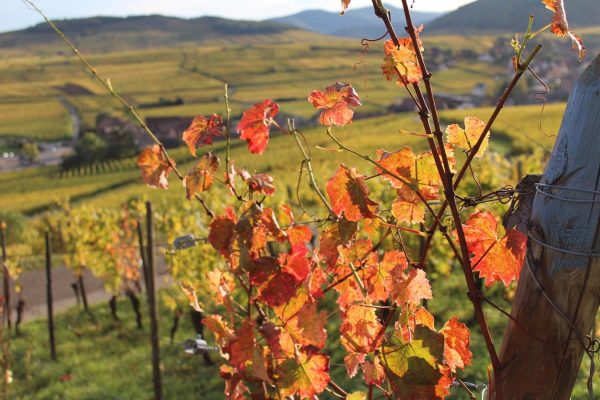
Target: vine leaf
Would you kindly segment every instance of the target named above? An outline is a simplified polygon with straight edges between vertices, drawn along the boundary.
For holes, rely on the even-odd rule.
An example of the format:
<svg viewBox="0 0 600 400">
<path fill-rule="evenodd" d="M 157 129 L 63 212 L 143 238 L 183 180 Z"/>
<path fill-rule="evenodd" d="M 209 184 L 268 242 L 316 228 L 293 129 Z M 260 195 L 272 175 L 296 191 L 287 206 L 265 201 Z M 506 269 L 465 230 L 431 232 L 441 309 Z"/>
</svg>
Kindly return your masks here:
<svg viewBox="0 0 600 400">
<path fill-rule="evenodd" d="M 229 255 L 231 250 L 231 246 L 234 240 L 235 227 L 237 220 L 234 212 L 231 208 L 227 208 L 225 214 L 217 217 L 212 220 L 209 227 L 210 229 L 208 239 L 209 243 L 218 251 L 225 256 Z"/>
<path fill-rule="evenodd" d="M 262 194 L 266 196 L 270 196 L 274 194 L 276 190 L 273 184 L 273 178 L 269 174 L 263 173 L 259 173 L 252 176 L 247 170 L 241 170 L 237 172 L 248 186 L 248 188 L 250 193 L 257 193 Z"/>
<path fill-rule="evenodd" d="M 366 361 L 362 366 L 363 374 L 365 381 L 366 385 L 381 385 L 385 378 L 385 374 L 383 366 L 379 358 L 376 358 L 372 361 Z"/>
<path fill-rule="evenodd" d="M 355 168 L 349 168 L 342 164 L 338 169 L 334 176 L 328 181 L 326 189 L 332 203 L 332 208 L 334 212 L 339 218 L 343 213 L 347 220 L 356 222 L 364 218 L 369 218 L 374 216 L 378 208 L 376 203 L 368 197 L 370 191 L 366 183 L 366 177 L 358 173 Z"/>
<path fill-rule="evenodd" d="M 214 137 L 219 136 L 223 134 L 223 118 L 218 115 L 214 114 L 208 118 L 202 115 L 195 117 L 189 127 L 183 132 L 183 140 L 187 145 L 191 153 L 195 158 L 197 147 L 204 145 L 211 145 Z"/>
<path fill-rule="evenodd" d="M 341 339 L 342 344 L 349 353 L 368 353 L 379 346 L 380 342 L 374 344 L 373 340 L 382 328 L 382 326 L 378 319 L 374 308 L 360 305 L 351 305 L 342 314 L 342 323 L 340 327 Z"/>
<path fill-rule="evenodd" d="M 214 174 L 218 169 L 220 165 L 220 161 L 217 155 L 207 152 L 209 153 L 204 154 L 193 170 L 184 177 L 183 184 L 186 189 L 187 200 L 191 199 L 196 193 L 200 193 L 209 190 L 214 181 Z"/>
<path fill-rule="evenodd" d="M 183 292 L 186 296 L 187 297 L 191 307 L 196 311 L 201 313 L 204 312 L 198 301 L 198 298 L 195 290 L 189 283 L 185 282 L 180 282 L 180 286 Z"/>
<path fill-rule="evenodd" d="M 144 149 L 137 159 L 137 164 L 140 168 L 143 182 L 152 187 L 164 189 L 168 189 L 168 175 L 173 169 L 170 163 L 175 167 L 175 160 L 168 160 L 160 145 L 154 145 Z"/>
<path fill-rule="evenodd" d="M 324 391 L 330 380 L 329 371 L 329 358 L 323 354 L 309 355 L 302 353 L 295 359 L 289 359 L 285 361 L 277 367 L 277 375 L 279 376 L 278 385 L 282 396 L 292 396 L 297 395 L 303 398 L 312 398 Z"/>
<path fill-rule="evenodd" d="M 312 103 L 315 108 L 324 110 L 320 115 L 320 123 L 325 126 L 343 126 L 351 123 L 354 115 L 354 111 L 350 107 L 362 106 L 359 96 L 351 85 L 338 82 L 328 87 L 323 91 L 316 90 L 312 92 L 307 100 Z"/>
<path fill-rule="evenodd" d="M 472 255 L 473 270 L 479 273 L 480 277 L 484 279 L 487 287 L 500 280 L 507 287 L 513 280 L 517 280 L 520 274 L 526 251 L 527 236 L 517 230 L 508 229 L 505 238 L 499 239 L 497 233 L 497 223 L 495 217 L 489 212 L 475 212 L 463 226 L 469 251 Z"/>
<path fill-rule="evenodd" d="M 467 366 L 471 364 L 472 354 L 469 349 L 470 333 L 466 325 L 458 321 L 458 320 L 455 316 L 448 321 L 446 323 L 440 332 L 443 334 L 445 343 L 444 350 L 444 358 L 448 367 L 455 373 L 457 368 L 463 369 Z"/>
<path fill-rule="evenodd" d="M 385 42 L 384 49 L 384 61 L 381 67 L 383 73 L 388 81 L 396 80 L 398 85 L 406 85 L 420 82 L 423 77 L 422 71 L 419 65 L 415 49 L 411 37 L 399 38 L 399 46 L 397 46 L 392 39 Z M 422 25 L 415 30 L 419 46 L 419 50 L 423 53 L 424 49 L 422 43 L 418 36 L 424 27 Z"/>
<path fill-rule="evenodd" d="M 582 39 L 570 30 L 566 15 L 566 10 L 564 4 L 564 0 L 542 0 L 542 2 L 546 8 L 555 13 L 549 30 L 554 34 L 560 37 L 568 36 L 571 40 L 573 49 L 578 51 L 580 62 L 587 56 L 587 50 L 583 43 Z"/>
<path fill-rule="evenodd" d="M 415 400 L 429 400 L 443 398 L 438 393 L 437 385 L 444 375 L 442 362 L 444 350 L 444 338 L 442 334 L 424 326 L 417 326 L 411 341 L 407 342 L 402 336 L 400 332 L 396 332 L 383 346 L 379 357 L 384 367 L 385 372 L 396 398 L 409 398 Z"/>
<path fill-rule="evenodd" d="M 251 153 L 258 154 L 262 154 L 266 148 L 268 143 L 270 131 L 270 126 L 275 123 L 273 119 L 279 112 L 279 108 L 278 104 L 269 99 L 256 104 L 251 108 L 244 112 L 242 117 L 236 129 L 240 132 L 241 139 L 246 140 Z"/>
<path fill-rule="evenodd" d="M 348 8 L 351 2 L 351 0 L 341 0 L 342 9 L 341 14 L 341 15 L 345 15 L 344 14 Z"/>
<path fill-rule="evenodd" d="M 479 138 L 485 129 L 486 123 L 480 119 L 475 117 L 468 117 L 464 119 L 465 129 L 456 124 L 449 125 L 446 130 L 447 138 L 448 143 L 467 151 L 470 151 L 477 142 Z M 490 134 L 490 132 L 487 132 L 486 136 L 475 156 L 480 158 L 484 154 L 487 148 Z"/>
</svg>

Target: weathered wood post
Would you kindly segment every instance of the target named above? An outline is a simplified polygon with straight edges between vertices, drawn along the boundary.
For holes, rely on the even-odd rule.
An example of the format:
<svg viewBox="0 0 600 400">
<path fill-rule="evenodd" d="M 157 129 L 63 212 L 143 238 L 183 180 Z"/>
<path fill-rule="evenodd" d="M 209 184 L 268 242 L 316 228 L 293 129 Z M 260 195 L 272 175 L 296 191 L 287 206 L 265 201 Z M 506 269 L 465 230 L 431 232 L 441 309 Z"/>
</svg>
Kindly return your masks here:
<svg viewBox="0 0 600 400">
<path fill-rule="evenodd" d="M 152 207 L 150 202 L 146 202 L 146 227 L 147 233 L 146 256 L 143 260 L 144 270 L 148 303 L 149 307 L 151 336 L 153 372 L 154 392 L 154 400 L 162 400 L 162 389 L 160 365 L 160 357 L 159 334 L 156 295 L 154 265 L 154 247 L 153 216 Z"/>
<path fill-rule="evenodd" d="M 10 278 L 8 269 L 6 265 L 7 259 L 7 252 L 6 248 L 7 244 L 7 239 L 6 224 L 4 221 L 0 221 L 0 241 L 2 253 L 3 271 L 3 292 L 5 308 L 5 317 L 7 325 L 10 331 L 12 324 L 11 312 L 10 291 Z"/>
<path fill-rule="evenodd" d="M 593 328 L 600 301 L 600 238 L 599 234 L 600 202 L 600 57 L 598 57 L 574 85 L 552 155 L 540 183 L 531 185 L 531 189 L 535 196 L 529 220 L 523 222 L 529 237 L 527 257 L 520 278 L 511 314 L 518 323 L 509 320 L 500 354 L 503 365 L 503 391 L 505 399 L 516 400 L 530 399 L 569 400 L 588 342 L 586 338 Z"/>
<path fill-rule="evenodd" d="M 53 306 L 52 283 L 52 259 L 51 236 L 50 232 L 47 231 L 45 235 L 46 264 L 47 296 L 48 329 L 49 335 L 50 352 L 52 360 L 57 360 L 55 341 L 55 331 L 53 315 Z"/>
</svg>

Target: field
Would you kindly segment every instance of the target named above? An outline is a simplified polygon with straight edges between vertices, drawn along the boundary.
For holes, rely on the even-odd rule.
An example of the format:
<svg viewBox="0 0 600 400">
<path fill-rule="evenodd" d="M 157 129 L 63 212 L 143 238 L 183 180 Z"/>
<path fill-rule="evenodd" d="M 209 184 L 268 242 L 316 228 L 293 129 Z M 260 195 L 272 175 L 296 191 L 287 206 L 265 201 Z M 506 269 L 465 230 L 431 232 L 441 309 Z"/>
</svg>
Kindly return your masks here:
<svg viewBox="0 0 600 400">
<path fill-rule="evenodd" d="M 153 198 L 163 197 L 165 193 L 146 188 L 139 179 L 139 172 L 133 159 L 104 163 L 63 174 L 58 167 L 34 169 L 22 172 L 0 174 L 0 206 L 30 214 L 40 211 L 58 201 L 69 197 L 75 202 L 83 200 L 97 204 L 114 205 L 120 204 L 130 196 L 143 194 Z M 547 105 L 542 115 L 541 105 L 507 107 L 503 112 L 492 135 L 492 149 L 506 156 L 532 152 L 536 147 L 549 154 L 561 121 L 564 104 Z M 406 145 L 423 147 L 427 144 L 420 138 L 401 131 L 420 131 L 420 122 L 411 112 L 359 120 L 336 132 L 345 143 L 362 152 L 373 155 L 378 148 L 397 149 Z M 274 133 L 266 156 L 253 156 L 248 153 L 243 142 L 235 139 L 232 155 L 237 164 L 253 171 L 269 171 L 277 181 L 294 187 L 302 156 L 292 139 L 279 133 Z M 325 177 L 332 173 L 339 162 L 356 162 L 346 154 L 320 150 L 315 147 L 330 148 L 336 147 L 321 128 L 311 128 L 306 131 L 306 136 L 311 144 L 315 167 L 320 175 Z M 460 123 L 468 114 L 485 118 L 492 113 L 491 107 L 472 110 L 447 110 L 440 114 L 445 123 Z M 191 157 L 186 148 L 182 147 L 173 151 L 173 157 L 183 166 L 182 170 L 186 171 L 191 168 Z M 179 184 L 173 180 L 168 195 L 182 196 Z M 211 149 L 224 157 L 224 142 L 217 142 Z M 269 151 L 282 156 L 274 158 L 268 157 Z M 371 171 L 371 167 L 364 165 L 364 172 Z M 378 137 L 377 143 L 373 143 L 372 137 Z M 540 121 L 544 129 L 540 131 Z"/>
<path fill-rule="evenodd" d="M 363 113 L 383 113 L 392 102 L 407 95 L 380 77 L 379 67 L 382 56 L 382 44 L 372 45 L 368 53 L 362 52 L 358 41 L 320 38 L 311 43 L 210 46 L 204 47 L 183 46 L 179 48 L 132 51 L 89 56 L 90 60 L 104 76 L 109 77 L 114 88 L 135 105 L 159 102 L 160 98 L 168 100 L 182 99 L 185 105 L 174 107 L 153 107 L 142 111 L 143 116 L 192 116 L 223 111 L 222 96 L 224 82 L 229 83 L 231 90 L 231 103 L 234 116 L 239 115 L 244 107 L 268 97 L 280 100 L 289 115 L 309 119 L 316 113 L 305 100 L 310 92 L 340 80 L 352 82 L 364 99 Z M 0 137 L 25 137 L 38 140 L 59 140 L 70 136 L 69 114 L 57 99 L 61 95 L 75 106 L 85 127 L 94 127 L 96 114 L 107 111 L 121 116 L 123 112 L 72 56 L 45 56 L 15 58 L 0 58 Z M 445 68 L 436 74 L 436 85 L 440 92 L 458 95 L 469 95 L 478 83 L 494 88 L 496 78 L 506 72 L 505 68 L 478 61 L 458 59 L 450 68 Z M 474 42 L 450 37 L 433 37 L 426 46 L 455 53 L 474 46 Z M 490 37 L 477 42 L 476 50 L 483 52 L 488 51 L 494 38 Z"/>
</svg>

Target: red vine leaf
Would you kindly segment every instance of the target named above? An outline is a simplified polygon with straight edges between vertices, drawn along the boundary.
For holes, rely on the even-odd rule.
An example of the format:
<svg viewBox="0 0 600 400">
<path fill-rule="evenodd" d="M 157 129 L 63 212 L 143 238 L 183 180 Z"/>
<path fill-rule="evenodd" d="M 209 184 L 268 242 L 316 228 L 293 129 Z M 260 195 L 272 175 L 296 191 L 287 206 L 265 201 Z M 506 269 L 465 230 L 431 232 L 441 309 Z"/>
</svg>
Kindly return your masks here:
<svg viewBox="0 0 600 400">
<path fill-rule="evenodd" d="M 209 152 L 203 155 L 203 156 L 191 172 L 186 175 L 183 181 L 183 184 L 186 189 L 187 200 L 191 199 L 196 193 L 200 193 L 208 190 L 212 186 L 214 179 L 214 173 L 218 170 L 220 163 L 218 156 Z"/>
<path fill-rule="evenodd" d="M 507 234 L 503 239 L 499 239 L 497 233 L 497 223 L 495 217 L 490 212 L 475 212 L 463 226 L 469 251 L 472 255 L 471 263 L 476 271 L 485 281 L 486 286 L 490 286 L 497 281 L 502 281 L 507 287 L 513 280 L 517 280 L 520 274 L 526 251 L 527 236 L 516 230 L 512 229 L 507 230 Z"/>
<path fill-rule="evenodd" d="M 195 117 L 189 127 L 183 132 L 183 140 L 187 145 L 191 153 L 195 158 L 196 154 L 196 148 L 205 145 L 212 145 L 213 137 L 222 135 L 223 131 L 223 120 L 221 116 L 214 114 L 207 118 L 202 115 Z"/>
<path fill-rule="evenodd" d="M 137 159 L 137 165 L 141 168 L 142 179 L 148 186 L 164 189 L 168 189 L 168 175 L 173 169 L 162 149 L 160 145 L 154 145 L 144 149 Z M 172 165 L 175 166 L 175 161 L 171 160 Z"/>
<path fill-rule="evenodd" d="M 443 334 L 445 343 L 444 350 L 444 358 L 447 364 L 450 368 L 452 372 L 456 372 L 457 368 L 463 369 L 467 366 L 471 364 L 472 354 L 469 348 L 470 334 L 469 330 L 465 324 L 459 322 L 457 318 L 453 318 L 446 322 L 446 323 L 440 332 Z"/>
<path fill-rule="evenodd" d="M 270 127 L 274 122 L 273 118 L 279 113 L 279 105 L 268 98 L 261 103 L 256 104 L 251 108 L 244 112 L 242 118 L 237 127 L 242 139 L 247 141 L 250 152 L 257 154 L 262 154 L 266 148 L 269 140 Z"/>
<path fill-rule="evenodd" d="M 361 105 L 359 96 L 351 85 L 338 82 L 334 85 L 328 87 L 323 91 L 313 91 L 307 100 L 312 103 L 315 108 L 324 109 L 320 116 L 320 124 L 327 126 L 343 126 L 351 123 L 355 112 L 349 107 L 356 107 Z"/>
<path fill-rule="evenodd" d="M 366 183 L 365 176 L 357 173 L 355 168 L 349 168 L 342 164 L 339 168 L 336 173 L 327 183 L 327 192 L 331 200 L 334 213 L 339 217 L 343 214 L 347 220 L 356 222 L 364 218 L 369 218 L 374 216 L 377 209 L 377 203 L 373 202 L 368 196 L 370 191 Z"/>
</svg>

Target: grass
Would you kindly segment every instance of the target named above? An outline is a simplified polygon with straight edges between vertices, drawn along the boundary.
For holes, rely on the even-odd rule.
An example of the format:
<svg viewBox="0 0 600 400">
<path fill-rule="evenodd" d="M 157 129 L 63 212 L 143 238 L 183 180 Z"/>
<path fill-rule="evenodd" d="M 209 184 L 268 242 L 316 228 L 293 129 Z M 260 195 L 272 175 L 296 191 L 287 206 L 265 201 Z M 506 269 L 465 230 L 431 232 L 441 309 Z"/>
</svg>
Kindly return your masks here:
<svg viewBox="0 0 600 400">
<path fill-rule="evenodd" d="M 151 357 L 146 302 L 141 299 L 144 318 L 144 329 L 139 331 L 135 325 L 135 318 L 128 301 L 121 300 L 118 305 L 121 322 L 112 321 L 107 304 L 99 304 L 91 308 L 96 322 L 75 308 L 56 317 L 56 330 L 58 362 L 54 363 L 50 358 L 46 320 L 40 320 L 23 325 L 21 336 L 14 338 L 11 343 L 13 382 L 10 387 L 10 399 L 56 400 L 61 399 L 100 400 L 111 399 L 142 399 L 151 398 L 153 394 Z M 202 357 L 190 356 L 183 352 L 182 341 L 195 336 L 187 313 L 182 317 L 175 344 L 169 344 L 168 334 L 172 321 L 172 314 L 161 304 L 159 321 L 163 386 L 165 399 L 202 399 L 215 400 L 223 398 L 223 384 L 218 375 L 218 367 L 204 365 Z"/>
<path fill-rule="evenodd" d="M 118 304 L 120 322 L 112 321 L 107 304 L 97 304 L 91 308 L 95 317 L 94 321 L 75 307 L 55 317 L 58 358 L 56 363 L 50 359 L 46 321 L 41 319 L 22 325 L 22 334 L 11 341 L 11 353 L 14 382 L 10 387 L 10 399 L 56 400 L 69 399 L 91 400 L 151 398 L 153 393 L 150 345 L 146 303 L 142 301 L 144 329 L 139 331 L 135 325 L 133 312 L 128 301 L 120 300 Z M 195 335 L 187 313 L 182 316 L 175 343 L 171 345 L 168 335 L 172 322 L 172 312 L 159 301 L 159 314 L 162 378 L 165 399 L 223 399 L 223 386 L 217 366 L 205 366 L 201 358 L 183 353 L 182 341 Z M 427 304 L 436 318 L 438 330 L 442 321 L 454 316 L 468 322 L 472 335 L 473 365 L 459 375 L 466 382 L 486 382 L 487 354 L 472 315 L 469 300 L 462 294 L 467 290 L 458 267 L 449 275 L 439 275 L 431 281 L 435 297 Z M 327 328 L 329 335 L 328 350 L 331 355 L 331 372 L 334 379 L 349 391 L 362 389 L 360 378 L 349 380 L 345 375 L 341 346 L 338 341 L 339 317 L 335 314 L 328 319 Z M 494 310 L 487 311 L 493 337 L 501 339 L 506 321 L 504 316 Z M 572 400 L 586 400 L 585 379 L 590 363 L 584 360 Z M 509 300 L 501 290 L 492 290 L 491 296 L 503 307 L 509 308 Z M 454 389 L 451 399 L 468 399 L 461 391 Z M 331 295 L 327 302 L 331 306 L 335 298 Z M 212 354 L 212 360 L 218 360 L 218 355 Z M 329 399 L 325 393 L 321 398 Z M 210 335 L 206 338 L 212 342 Z"/>
</svg>

